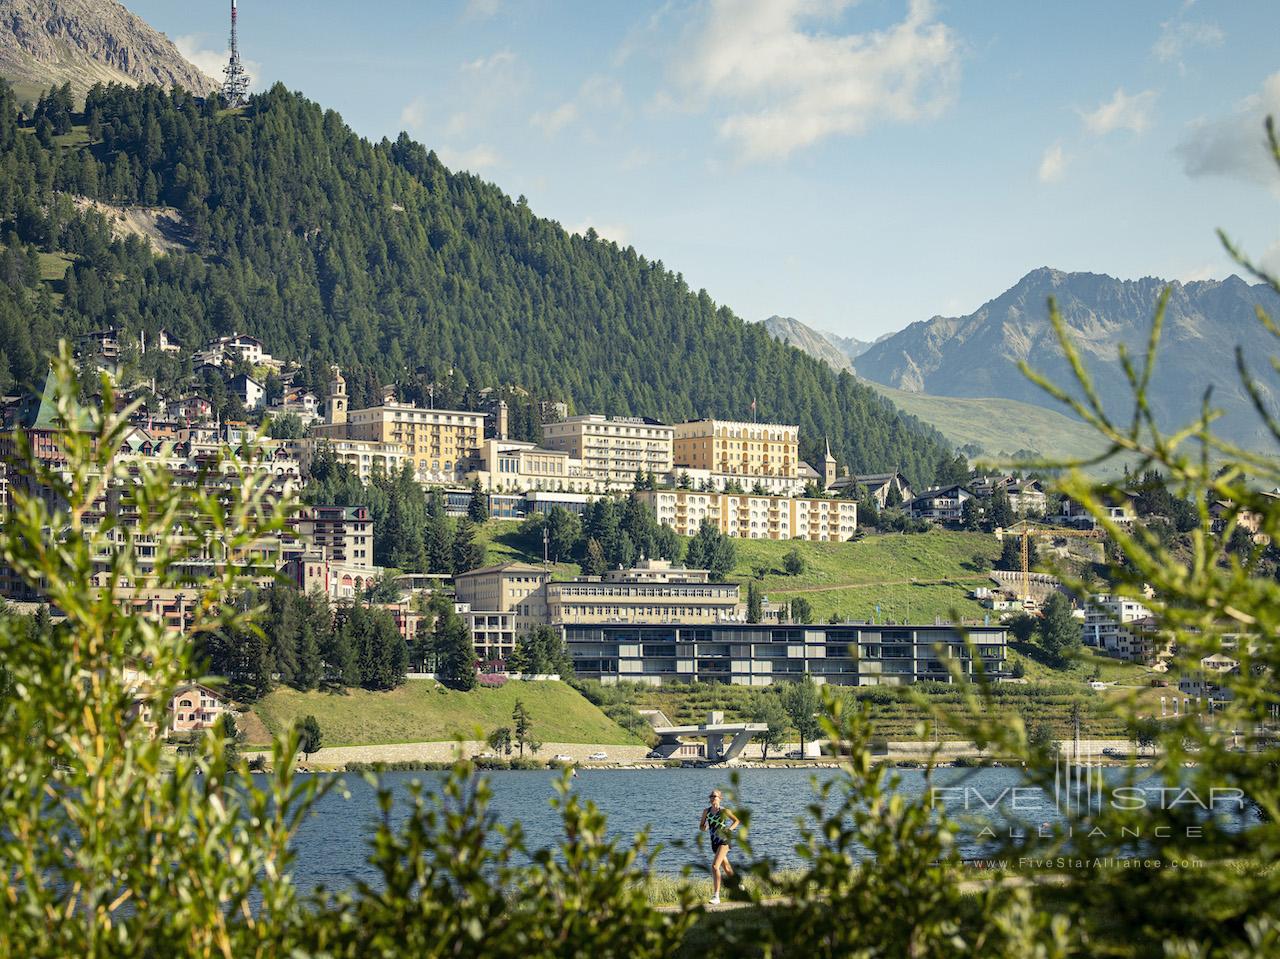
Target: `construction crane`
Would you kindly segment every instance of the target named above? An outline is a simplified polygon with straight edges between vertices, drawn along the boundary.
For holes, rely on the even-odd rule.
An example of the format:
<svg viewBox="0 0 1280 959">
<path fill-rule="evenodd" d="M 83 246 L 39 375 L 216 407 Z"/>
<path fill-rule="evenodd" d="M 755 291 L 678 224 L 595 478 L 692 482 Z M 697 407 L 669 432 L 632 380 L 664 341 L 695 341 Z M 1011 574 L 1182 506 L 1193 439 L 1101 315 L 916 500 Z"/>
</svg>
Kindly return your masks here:
<svg viewBox="0 0 1280 959">
<path fill-rule="evenodd" d="M 1004 535 L 1014 534 L 1019 536 L 1021 548 L 1021 568 L 1022 598 L 1025 606 L 1031 602 L 1030 581 L 1029 543 L 1032 537 L 1043 539 L 1073 538 L 1082 539 L 1101 540 L 1105 538 L 1105 534 L 1102 530 L 1053 527 L 1036 524 L 1026 520 L 1021 520 L 1006 529 L 996 531 L 1001 540 Z"/>
</svg>

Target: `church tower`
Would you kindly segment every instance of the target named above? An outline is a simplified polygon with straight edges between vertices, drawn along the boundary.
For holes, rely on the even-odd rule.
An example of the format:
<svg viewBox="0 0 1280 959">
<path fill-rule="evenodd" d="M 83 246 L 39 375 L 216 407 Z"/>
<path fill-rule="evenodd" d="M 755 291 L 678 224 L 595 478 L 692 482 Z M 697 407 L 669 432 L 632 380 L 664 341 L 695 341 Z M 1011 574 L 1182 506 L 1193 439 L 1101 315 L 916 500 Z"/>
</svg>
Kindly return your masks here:
<svg viewBox="0 0 1280 959">
<path fill-rule="evenodd" d="M 347 423 L 348 400 L 345 381 L 338 366 L 334 365 L 331 369 L 332 375 L 329 385 L 329 390 L 326 405 L 325 421 L 329 424 L 342 425 Z"/>
<path fill-rule="evenodd" d="M 837 466 L 836 461 L 830 450 L 829 439 L 826 442 L 822 474 L 823 476 L 824 490 L 830 490 L 835 484 L 837 476 Z"/>
</svg>

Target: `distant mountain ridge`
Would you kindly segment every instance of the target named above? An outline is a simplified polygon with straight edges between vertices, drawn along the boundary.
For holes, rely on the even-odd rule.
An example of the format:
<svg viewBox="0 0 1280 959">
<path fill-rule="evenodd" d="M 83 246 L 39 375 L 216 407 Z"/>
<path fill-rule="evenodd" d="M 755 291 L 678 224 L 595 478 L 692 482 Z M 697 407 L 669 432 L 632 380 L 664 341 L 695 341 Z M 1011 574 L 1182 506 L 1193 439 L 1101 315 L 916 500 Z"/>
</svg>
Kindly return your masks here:
<svg viewBox="0 0 1280 959">
<path fill-rule="evenodd" d="M 0 0 L 0 75 L 13 82 L 20 97 L 33 98 L 48 87 L 69 82 L 79 98 L 95 83 L 178 85 L 200 95 L 216 89 L 217 83 L 183 58 L 171 41 L 115 0 Z"/>
<path fill-rule="evenodd" d="M 812 356 L 827 363 L 835 370 L 854 371 L 853 360 L 873 344 L 825 331 L 817 330 L 794 318 L 774 315 L 761 321 L 766 330 L 782 342 L 798 348 Z"/>
<path fill-rule="evenodd" d="M 1259 304 L 1277 316 L 1280 300 L 1266 287 L 1248 284 L 1239 277 L 1183 284 L 1154 278 L 1123 280 L 1100 274 L 1063 272 L 1045 267 L 1032 271 L 1007 291 L 966 317 L 935 317 L 911 325 L 869 348 L 855 363 L 859 376 L 905 391 L 957 397 L 1004 397 L 1059 410 L 1063 408 L 1018 372 L 1017 363 L 1023 360 L 1061 386 L 1071 386 L 1071 373 L 1049 325 L 1047 300 L 1055 296 L 1068 328 L 1108 409 L 1119 416 L 1130 408 L 1131 394 L 1116 356 L 1122 342 L 1134 355 L 1143 352 L 1159 294 L 1168 286 L 1171 292 L 1150 398 L 1159 423 L 1171 430 L 1197 417 L 1205 389 L 1213 387 L 1212 404 L 1225 412 L 1216 426 L 1221 434 L 1244 444 L 1262 444 L 1268 437 L 1236 375 L 1234 349 L 1239 344 L 1261 380 L 1266 397 L 1274 404 L 1275 388 L 1267 370 L 1267 358 L 1278 351 L 1276 341 L 1259 323 L 1254 312 Z"/>
</svg>

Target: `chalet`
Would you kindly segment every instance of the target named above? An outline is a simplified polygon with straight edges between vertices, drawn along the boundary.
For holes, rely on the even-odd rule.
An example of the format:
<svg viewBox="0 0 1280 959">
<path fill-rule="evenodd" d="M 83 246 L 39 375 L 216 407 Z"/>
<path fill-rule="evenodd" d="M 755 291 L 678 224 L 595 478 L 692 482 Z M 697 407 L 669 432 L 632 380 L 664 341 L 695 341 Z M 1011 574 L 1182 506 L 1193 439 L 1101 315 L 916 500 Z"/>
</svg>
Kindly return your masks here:
<svg viewBox="0 0 1280 959">
<path fill-rule="evenodd" d="M 1043 515 L 1048 500 L 1041 484 L 1034 480 L 1017 480 L 1005 486 L 1005 491 L 1015 512 L 1019 515 L 1037 514 Z"/>
<path fill-rule="evenodd" d="M 75 341 L 76 354 L 84 356 L 96 356 L 109 361 L 115 361 L 119 359 L 121 350 L 120 337 L 120 330 L 113 326 L 108 328 L 92 331 L 78 336 Z"/>
<path fill-rule="evenodd" d="M 210 401 L 198 395 L 189 395 L 167 406 L 168 415 L 188 423 L 203 422 L 213 419 L 213 407 Z"/>
<path fill-rule="evenodd" d="M 957 522 L 961 521 L 963 503 L 973 498 L 974 494 L 965 486 L 959 484 L 928 490 L 904 504 L 904 508 L 912 518 L 928 520 L 936 522 Z"/>
<path fill-rule="evenodd" d="M 169 703 L 169 733 L 179 733 L 203 730 L 212 727 L 219 717 L 230 709 L 228 701 L 217 691 L 198 683 L 192 683 L 178 688 Z"/>
<path fill-rule="evenodd" d="M 207 365 L 221 367 L 229 361 L 242 360 L 254 367 L 267 366 L 278 370 L 284 365 L 264 350 L 262 342 L 254 337 L 237 333 L 230 336 L 220 338 L 207 343 L 204 349 L 195 354 L 194 363 L 196 367 Z"/>
<path fill-rule="evenodd" d="M 1083 505 L 1069 497 L 1063 496 L 1061 503 L 1059 515 L 1053 518 L 1065 525 L 1088 526 L 1093 527 L 1098 525 L 1098 520 Z M 1110 522 L 1122 525 L 1131 524 L 1136 516 L 1132 495 L 1124 494 L 1119 503 L 1104 505 L 1104 514 Z"/>
<path fill-rule="evenodd" d="M 258 409 L 265 399 L 265 387 L 255 379 L 247 374 L 241 373 L 231 379 L 228 385 L 229 392 L 239 398 L 242 404 L 246 410 Z"/>
</svg>

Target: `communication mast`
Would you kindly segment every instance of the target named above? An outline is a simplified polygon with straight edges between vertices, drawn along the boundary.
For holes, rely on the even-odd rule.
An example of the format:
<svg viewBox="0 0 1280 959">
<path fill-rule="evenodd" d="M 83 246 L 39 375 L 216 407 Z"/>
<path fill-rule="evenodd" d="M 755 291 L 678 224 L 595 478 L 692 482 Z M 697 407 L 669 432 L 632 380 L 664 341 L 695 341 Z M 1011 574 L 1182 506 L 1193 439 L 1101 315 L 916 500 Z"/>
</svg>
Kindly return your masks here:
<svg viewBox="0 0 1280 959">
<path fill-rule="evenodd" d="M 231 0 L 230 58 L 224 70 L 224 82 L 222 88 L 222 96 L 227 105 L 235 107 L 245 104 L 250 79 L 243 67 L 238 50 L 237 27 L 237 0 Z"/>
</svg>

